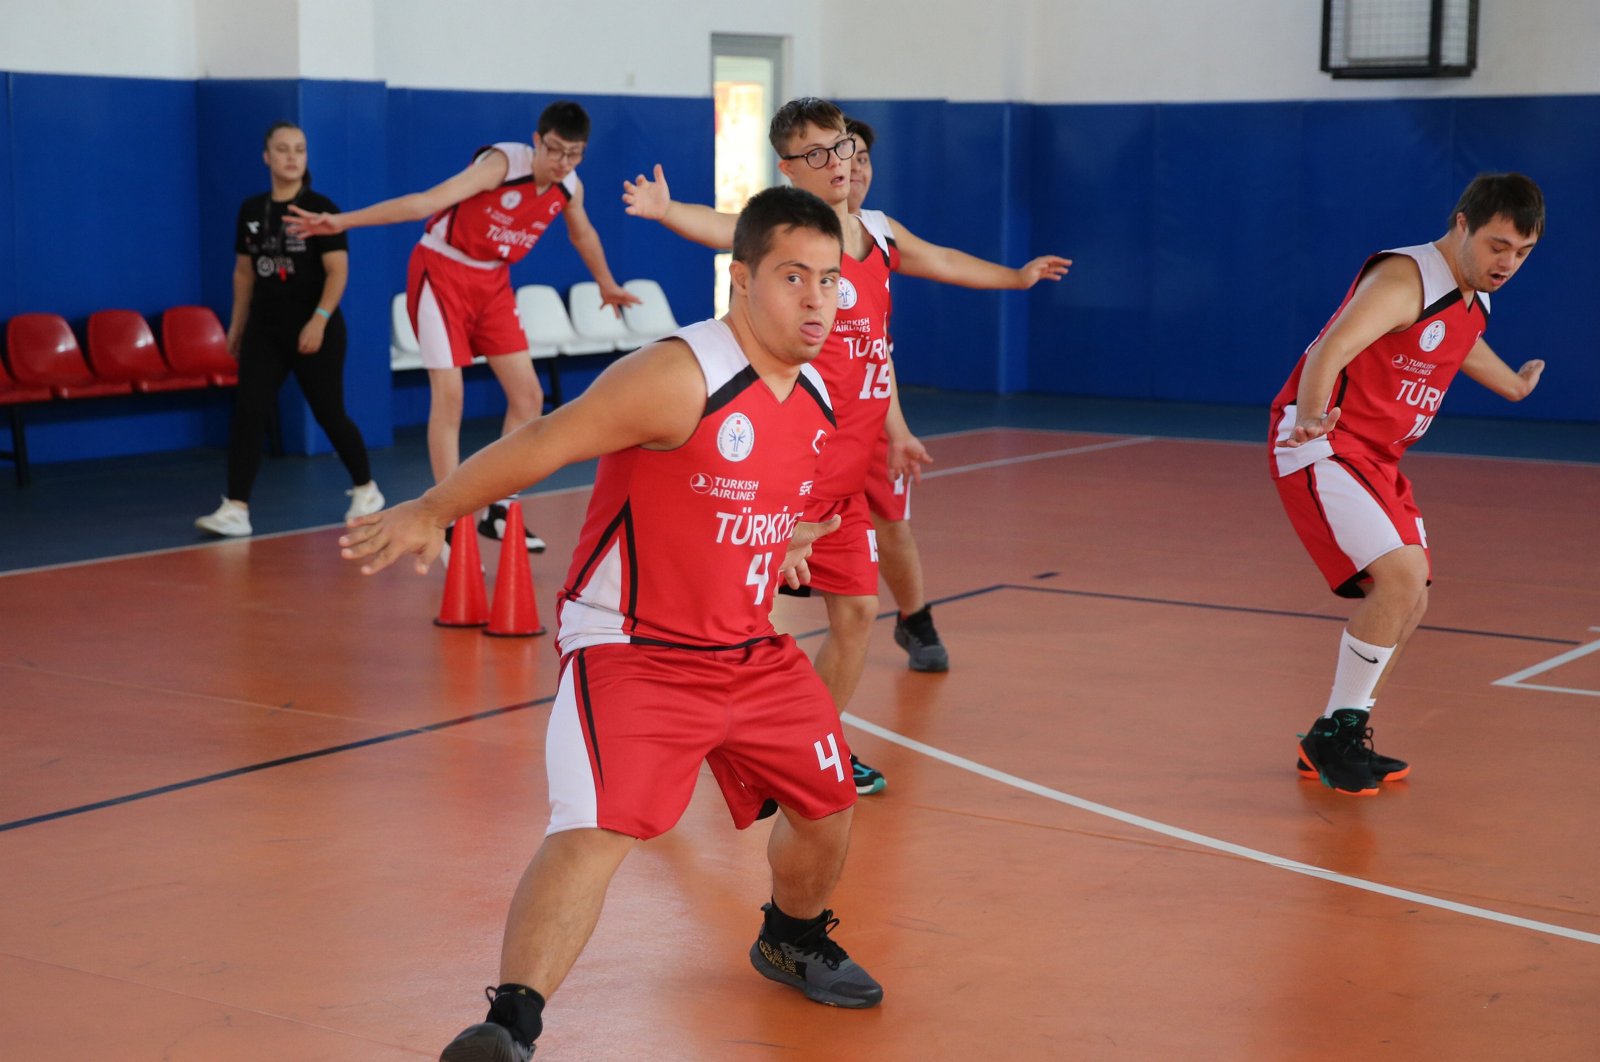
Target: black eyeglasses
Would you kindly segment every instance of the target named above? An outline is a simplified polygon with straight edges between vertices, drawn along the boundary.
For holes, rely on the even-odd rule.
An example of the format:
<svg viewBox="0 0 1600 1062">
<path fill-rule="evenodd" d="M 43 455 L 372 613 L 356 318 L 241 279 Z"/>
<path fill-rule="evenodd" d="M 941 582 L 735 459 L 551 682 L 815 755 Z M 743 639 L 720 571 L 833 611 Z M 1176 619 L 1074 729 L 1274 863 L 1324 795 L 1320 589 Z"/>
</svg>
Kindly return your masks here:
<svg viewBox="0 0 1600 1062">
<path fill-rule="evenodd" d="M 810 168 L 819 169 L 829 164 L 830 153 L 841 160 L 849 159 L 856 152 L 856 144 L 854 138 L 846 137 L 830 147 L 818 147 L 800 154 L 779 156 L 784 160 L 791 161 L 804 158 Z"/>
</svg>

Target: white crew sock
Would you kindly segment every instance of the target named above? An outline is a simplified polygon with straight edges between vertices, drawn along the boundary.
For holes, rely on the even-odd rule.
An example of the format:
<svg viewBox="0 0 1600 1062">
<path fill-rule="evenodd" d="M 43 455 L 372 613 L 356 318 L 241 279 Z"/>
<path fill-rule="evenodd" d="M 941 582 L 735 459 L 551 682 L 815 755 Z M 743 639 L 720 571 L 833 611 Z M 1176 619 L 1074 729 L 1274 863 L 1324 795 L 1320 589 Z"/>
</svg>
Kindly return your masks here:
<svg viewBox="0 0 1600 1062">
<path fill-rule="evenodd" d="M 1342 634 L 1334 682 L 1323 717 L 1328 718 L 1337 710 L 1342 708 L 1369 711 L 1373 703 L 1373 692 L 1395 648 L 1372 645 L 1353 637 L 1346 628 Z"/>
</svg>

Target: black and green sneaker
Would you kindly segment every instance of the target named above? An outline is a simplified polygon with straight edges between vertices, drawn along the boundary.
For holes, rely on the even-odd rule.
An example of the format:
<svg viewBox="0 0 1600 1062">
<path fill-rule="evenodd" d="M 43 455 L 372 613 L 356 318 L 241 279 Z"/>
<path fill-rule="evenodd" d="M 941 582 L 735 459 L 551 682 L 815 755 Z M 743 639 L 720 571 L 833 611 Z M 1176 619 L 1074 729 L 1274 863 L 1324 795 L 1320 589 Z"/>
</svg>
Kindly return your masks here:
<svg viewBox="0 0 1600 1062">
<path fill-rule="evenodd" d="M 871 795 L 882 791 L 886 786 L 886 780 L 882 772 L 860 761 L 856 756 L 851 755 L 851 764 L 853 781 L 857 795 Z"/>
<path fill-rule="evenodd" d="M 468 1026 L 440 1054 L 440 1062 L 530 1062 L 534 1047 L 524 1047 L 516 1042 L 509 1030 L 498 1024 L 487 1022 Z"/>
<path fill-rule="evenodd" d="M 860 1009 L 877 1005 L 883 998 L 883 988 L 828 935 L 840 923 L 831 910 L 825 910 L 792 942 L 779 941 L 771 933 L 771 918 L 767 918 L 749 954 L 753 966 L 760 973 L 771 980 L 797 988 L 813 1001 L 831 1006 Z M 764 914 L 771 914 L 771 903 L 762 907 Z"/>
<path fill-rule="evenodd" d="M 1326 786 L 1346 795 L 1370 796 L 1378 793 L 1380 777 L 1375 773 L 1372 759 L 1371 728 L 1367 726 L 1368 712 L 1352 709 L 1338 709 L 1329 717 L 1319 718 L 1308 733 L 1302 735 L 1299 744 L 1300 759 Z"/>
</svg>

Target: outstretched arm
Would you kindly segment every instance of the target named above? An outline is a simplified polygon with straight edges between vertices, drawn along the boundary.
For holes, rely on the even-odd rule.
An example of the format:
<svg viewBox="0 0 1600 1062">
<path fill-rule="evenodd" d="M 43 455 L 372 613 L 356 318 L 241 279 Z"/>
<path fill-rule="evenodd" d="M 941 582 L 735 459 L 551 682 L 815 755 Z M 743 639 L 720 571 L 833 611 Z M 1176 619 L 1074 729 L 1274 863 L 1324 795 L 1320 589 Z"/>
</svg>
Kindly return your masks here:
<svg viewBox="0 0 1600 1062">
<path fill-rule="evenodd" d="M 640 173 L 634 180 L 624 182 L 623 199 L 627 214 L 658 221 L 679 236 L 718 250 L 727 250 L 732 244 L 738 215 L 722 213 L 704 205 L 683 203 L 672 200 L 662 166 L 655 164 L 653 180 Z"/>
<path fill-rule="evenodd" d="M 641 300 L 624 289 L 615 279 L 609 268 L 599 236 L 584 210 L 584 195 L 581 181 L 577 181 L 573 195 L 564 212 L 569 239 L 598 285 L 602 304 L 611 306 L 619 316 L 623 306 L 639 304 Z"/>
<path fill-rule="evenodd" d="M 1529 360 L 1515 371 L 1495 353 L 1480 336 L 1462 364 L 1461 371 L 1470 378 L 1510 401 L 1520 401 L 1531 393 L 1537 385 L 1546 363 L 1540 359 Z"/>
<path fill-rule="evenodd" d="M 509 161 L 503 152 L 493 149 L 484 153 L 471 166 L 428 190 L 386 200 L 358 210 L 334 214 L 310 212 L 292 204 L 288 209 L 286 228 L 298 235 L 333 235 L 351 228 L 383 225 L 424 219 L 481 191 L 496 187 L 504 180 L 509 167 Z"/>
<path fill-rule="evenodd" d="M 344 559 L 362 561 L 363 574 L 372 574 L 408 555 L 415 557 L 418 572 L 424 572 L 443 547 L 443 532 L 459 517 L 543 479 L 567 465 L 637 445 L 679 446 L 694 432 L 705 403 L 704 379 L 688 345 L 679 340 L 666 340 L 625 357 L 607 368 L 581 396 L 512 432 L 477 453 L 422 496 L 376 514 L 351 520 L 340 542 Z"/>
<path fill-rule="evenodd" d="M 1060 280 L 1070 270 L 1071 260 L 1053 255 L 1040 256 L 1015 269 L 975 257 L 962 251 L 928 242 L 912 234 L 891 217 L 889 221 L 900 255 L 900 271 L 906 274 L 965 287 L 985 289 L 1027 289 L 1043 279 Z"/>
</svg>

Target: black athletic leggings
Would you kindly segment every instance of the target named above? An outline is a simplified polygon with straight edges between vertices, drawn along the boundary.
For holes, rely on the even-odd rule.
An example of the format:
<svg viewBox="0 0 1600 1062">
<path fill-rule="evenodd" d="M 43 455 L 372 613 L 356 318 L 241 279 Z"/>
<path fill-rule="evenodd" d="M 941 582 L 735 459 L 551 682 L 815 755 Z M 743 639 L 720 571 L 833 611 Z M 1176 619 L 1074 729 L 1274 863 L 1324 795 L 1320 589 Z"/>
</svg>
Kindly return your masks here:
<svg viewBox="0 0 1600 1062">
<path fill-rule="evenodd" d="M 293 372 L 316 420 L 329 438 L 356 486 L 372 480 L 368 455 L 361 433 L 344 409 L 343 374 L 346 351 L 346 330 L 342 314 L 336 311 L 327 323 L 321 350 L 306 356 L 298 352 L 298 336 L 309 315 L 290 310 L 275 312 L 253 304 L 241 343 L 239 377 L 229 442 L 228 497 L 247 503 L 262 459 L 262 442 L 278 392 L 287 376 Z"/>
</svg>

